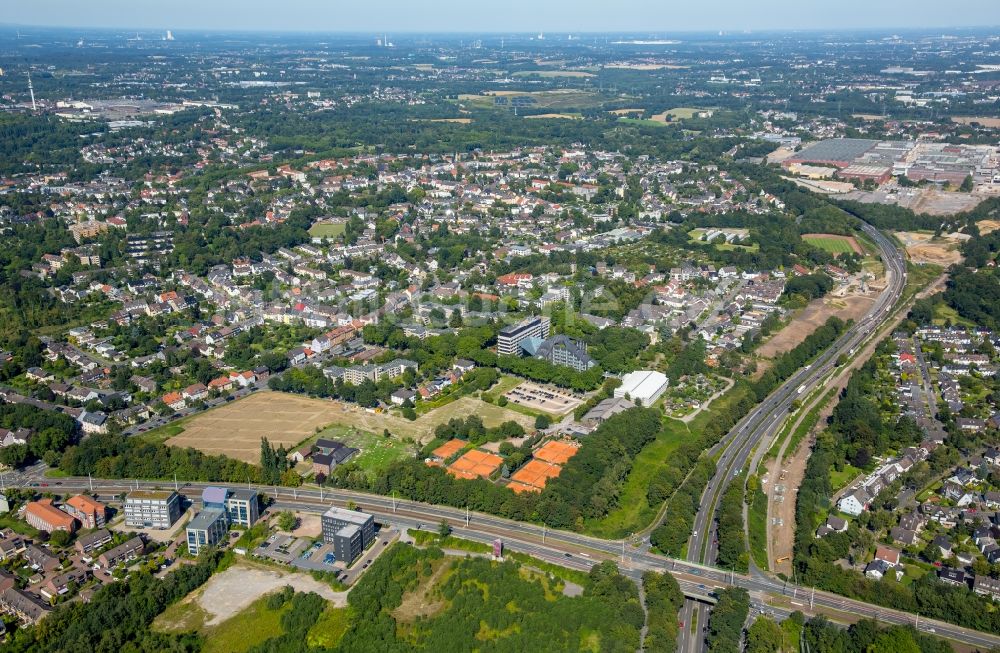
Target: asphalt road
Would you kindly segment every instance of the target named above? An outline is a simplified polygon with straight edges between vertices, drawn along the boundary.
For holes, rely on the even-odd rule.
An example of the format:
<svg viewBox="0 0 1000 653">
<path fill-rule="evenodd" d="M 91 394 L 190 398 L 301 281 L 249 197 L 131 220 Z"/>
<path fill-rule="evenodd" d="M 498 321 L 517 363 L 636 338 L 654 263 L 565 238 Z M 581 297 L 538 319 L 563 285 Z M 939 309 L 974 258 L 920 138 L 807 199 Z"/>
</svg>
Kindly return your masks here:
<svg viewBox="0 0 1000 653">
<path fill-rule="evenodd" d="M 672 573 L 688 595 L 696 595 L 727 586 L 744 587 L 750 591 L 755 608 L 781 616 L 796 608 L 807 614 L 833 610 L 847 618 L 863 616 L 894 624 L 917 624 L 921 630 L 985 649 L 1000 645 L 1000 636 L 976 631 L 939 621 L 917 618 L 911 614 L 793 585 L 765 576 L 735 574 L 708 565 L 666 557 L 636 548 L 624 541 L 604 540 L 571 532 L 550 530 L 544 527 L 460 509 L 349 491 L 255 487 L 258 491 L 276 500 L 278 507 L 321 512 L 333 504 L 345 506 L 350 500 L 381 521 L 402 528 L 421 527 L 435 531 L 442 520 L 447 521 L 457 536 L 486 543 L 500 537 L 506 547 L 566 566 L 585 570 L 601 560 L 615 560 L 626 575 L 638 579 L 645 570 Z M 174 489 L 174 484 L 167 481 L 89 480 L 85 478 L 49 479 L 51 491 L 93 490 L 106 499 L 136 488 Z M 194 498 L 206 486 L 246 487 L 239 484 L 213 483 L 185 483 L 175 487 Z"/>
<path fill-rule="evenodd" d="M 905 263 L 897 249 L 881 233 L 866 225 L 864 229 L 880 247 L 889 277 L 887 287 L 867 315 L 844 334 L 808 367 L 800 370 L 742 419 L 710 453 L 718 456 L 717 473 L 706 489 L 688 549 L 688 560 L 673 559 L 636 548 L 623 541 L 604 540 L 458 509 L 353 492 L 278 488 L 256 488 L 276 499 L 278 506 L 322 512 L 326 506 L 354 501 L 365 511 L 402 528 L 421 527 L 433 530 L 444 519 L 458 536 L 488 543 L 499 537 L 507 547 L 572 568 L 587 569 L 600 560 L 615 559 L 625 574 L 637 579 L 646 569 L 674 574 L 687 596 L 702 595 L 718 587 L 737 586 L 750 590 L 755 610 L 780 617 L 797 608 L 808 615 L 820 611 L 837 611 L 847 618 L 868 617 L 890 624 L 914 624 L 921 630 L 977 647 L 988 648 L 1000 645 L 1000 636 L 961 627 L 782 582 L 755 570 L 749 575 L 739 575 L 699 562 L 714 560 L 713 534 L 710 527 L 721 492 L 727 482 L 742 471 L 755 446 L 779 427 L 793 400 L 811 390 L 834 366 L 840 354 L 850 355 L 889 315 L 905 286 Z M 134 488 L 171 488 L 170 482 L 156 481 L 89 480 L 79 478 L 52 480 L 53 490 L 93 490 L 105 495 L 116 495 Z M 681 631 L 690 635 L 691 620 L 699 614 L 688 602 L 680 615 L 685 624 Z M 183 492 L 196 493 L 207 485 L 237 485 L 192 483 L 177 488 Z M 686 646 L 697 646 L 704 638 L 688 636 Z M 20 484 L 29 485 L 37 482 L 26 476 Z M 700 630 L 703 620 L 697 619 L 695 628 Z"/>
<path fill-rule="evenodd" d="M 741 475 L 758 446 L 766 446 L 781 427 L 795 400 L 805 396 L 824 381 L 825 377 L 836 367 L 836 361 L 842 354 L 850 356 L 892 314 L 892 309 L 901 298 L 906 282 L 905 260 L 901 252 L 885 235 L 865 223 L 862 228 L 879 247 L 887 275 L 886 287 L 867 314 L 843 334 L 809 365 L 799 370 L 746 415 L 709 453 L 718 457 L 716 472 L 703 493 L 687 548 L 687 560 L 712 564 L 716 560 L 717 544 L 714 519 L 717 507 L 723 493 L 730 482 Z M 681 612 L 684 623 L 694 622 L 693 632 L 685 627 L 679 635 L 679 651 L 685 652 L 697 650 L 705 645 L 700 632 L 707 620 L 707 607 L 688 601 Z M 766 577 L 761 571 L 756 569 L 751 562 L 751 576 Z"/>
</svg>

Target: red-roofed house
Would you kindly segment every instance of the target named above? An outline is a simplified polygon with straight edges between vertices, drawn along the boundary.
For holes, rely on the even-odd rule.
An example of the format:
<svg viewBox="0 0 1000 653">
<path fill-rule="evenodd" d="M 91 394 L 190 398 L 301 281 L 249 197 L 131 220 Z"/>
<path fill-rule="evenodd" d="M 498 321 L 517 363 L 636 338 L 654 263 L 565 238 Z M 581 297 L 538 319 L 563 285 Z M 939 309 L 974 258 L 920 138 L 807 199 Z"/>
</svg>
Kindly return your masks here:
<svg viewBox="0 0 1000 653">
<path fill-rule="evenodd" d="M 497 286 L 528 288 L 532 285 L 533 275 L 529 273 L 511 273 L 497 277 Z"/>
<path fill-rule="evenodd" d="M 222 376 L 210 381 L 208 385 L 209 390 L 217 390 L 221 392 L 231 390 L 233 386 L 233 382 L 228 376 Z"/>
<path fill-rule="evenodd" d="M 163 395 L 162 400 L 164 404 L 174 410 L 180 410 L 187 406 L 184 398 L 179 392 L 170 392 Z"/>
</svg>

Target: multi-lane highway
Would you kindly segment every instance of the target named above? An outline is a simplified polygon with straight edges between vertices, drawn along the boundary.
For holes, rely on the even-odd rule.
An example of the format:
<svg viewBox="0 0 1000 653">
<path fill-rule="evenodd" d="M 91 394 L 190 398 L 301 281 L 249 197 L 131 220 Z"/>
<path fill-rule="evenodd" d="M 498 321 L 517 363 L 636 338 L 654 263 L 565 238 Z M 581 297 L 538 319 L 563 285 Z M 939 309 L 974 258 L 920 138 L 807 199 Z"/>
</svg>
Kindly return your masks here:
<svg viewBox="0 0 1000 653">
<path fill-rule="evenodd" d="M 746 415 L 710 452 L 717 460 L 716 472 L 703 493 L 687 549 L 687 560 L 711 564 L 715 559 L 717 541 L 714 520 L 717 506 L 726 487 L 746 469 L 756 448 L 767 445 L 781 427 L 794 401 L 801 398 L 826 381 L 841 355 L 852 356 L 864 341 L 891 315 L 893 308 L 902 296 L 906 280 L 905 260 L 901 252 L 886 236 L 870 225 L 863 223 L 862 229 L 878 246 L 886 272 L 886 287 L 865 316 L 853 325 L 809 365 L 799 370 Z M 701 629 L 707 617 L 706 607 L 688 602 L 682 610 L 682 621 L 695 623 L 690 630 L 680 634 L 681 651 L 697 650 L 702 642 Z M 753 576 L 763 576 L 758 570 L 752 569 Z"/>
<path fill-rule="evenodd" d="M 444 519 L 459 536 L 483 542 L 501 538 L 506 547 L 577 569 L 587 569 L 599 560 L 616 559 L 624 572 L 636 579 L 645 570 L 666 571 L 674 575 L 687 595 L 704 597 L 716 587 L 739 586 L 749 590 L 756 609 L 783 617 L 796 608 L 808 614 L 819 612 L 848 619 L 866 616 L 884 623 L 914 624 L 920 629 L 973 646 L 988 648 L 1000 645 L 1000 637 L 933 620 L 919 619 L 911 614 L 789 584 L 754 570 L 750 575 L 740 575 L 713 567 L 714 553 L 712 526 L 717 503 L 725 486 L 745 468 L 754 449 L 776 433 L 794 400 L 823 382 L 841 354 L 851 355 L 890 315 L 905 287 L 905 263 L 900 253 L 886 237 L 867 224 L 863 229 L 879 246 L 887 273 L 887 286 L 867 315 L 853 326 L 807 367 L 797 372 L 739 422 L 710 453 L 717 457 L 717 472 L 705 490 L 688 549 L 688 560 L 671 559 L 633 546 L 624 541 L 605 540 L 453 508 L 355 492 L 316 489 L 256 488 L 274 498 L 276 507 L 320 511 L 331 504 L 352 501 L 385 522 L 407 528 L 418 527 L 433 529 Z M 51 480 L 48 488 L 56 491 L 91 490 L 108 497 L 136 488 L 173 487 L 171 482 L 71 478 Z M 683 632 L 689 635 L 683 643 L 693 648 L 701 643 L 699 611 L 686 607 Z M 206 484 L 190 483 L 177 488 L 195 497 Z M 21 485 L 38 485 L 38 478 L 20 477 Z M 691 636 L 690 619 L 694 618 L 694 636 Z"/>
<path fill-rule="evenodd" d="M 545 560 L 578 569 L 589 569 L 595 562 L 611 559 L 617 562 L 624 573 L 635 579 L 647 570 L 672 573 L 688 596 L 702 595 L 714 589 L 729 586 L 743 587 L 750 591 L 756 609 L 782 616 L 797 608 L 807 614 L 823 613 L 844 619 L 871 617 L 883 623 L 913 624 L 922 630 L 985 649 L 1000 645 L 1000 636 L 971 630 L 939 621 L 917 618 L 911 614 L 793 585 L 762 575 L 740 575 L 708 565 L 670 558 L 638 549 L 625 542 L 600 539 L 459 509 L 351 491 L 254 487 L 260 492 L 275 500 L 275 507 L 321 512 L 334 503 L 343 506 L 352 501 L 382 522 L 406 528 L 420 527 L 435 531 L 442 520 L 447 521 L 457 536 L 486 543 L 500 537 L 507 549 L 521 551 Z M 74 478 L 50 479 L 47 489 L 58 492 L 92 490 L 106 500 L 135 488 L 177 489 L 183 494 L 196 498 L 206 486 L 247 487 L 236 484 L 202 483 L 173 484 L 167 481 L 139 481 Z"/>
</svg>

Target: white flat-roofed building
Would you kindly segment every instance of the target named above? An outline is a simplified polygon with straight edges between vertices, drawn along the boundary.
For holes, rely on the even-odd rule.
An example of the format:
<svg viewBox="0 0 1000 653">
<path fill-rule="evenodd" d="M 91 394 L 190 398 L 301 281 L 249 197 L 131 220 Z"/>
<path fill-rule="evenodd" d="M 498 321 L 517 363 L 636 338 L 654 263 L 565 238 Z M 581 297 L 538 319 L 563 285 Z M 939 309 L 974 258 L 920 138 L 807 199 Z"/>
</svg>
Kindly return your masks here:
<svg viewBox="0 0 1000 653">
<path fill-rule="evenodd" d="M 640 402 L 644 406 L 650 406 L 665 392 L 669 384 L 669 380 L 664 374 L 654 371 L 637 371 L 626 374 L 622 379 L 622 385 L 614 390 L 614 396 L 619 398 L 626 397 L 634 401 Z"/>
</svg>

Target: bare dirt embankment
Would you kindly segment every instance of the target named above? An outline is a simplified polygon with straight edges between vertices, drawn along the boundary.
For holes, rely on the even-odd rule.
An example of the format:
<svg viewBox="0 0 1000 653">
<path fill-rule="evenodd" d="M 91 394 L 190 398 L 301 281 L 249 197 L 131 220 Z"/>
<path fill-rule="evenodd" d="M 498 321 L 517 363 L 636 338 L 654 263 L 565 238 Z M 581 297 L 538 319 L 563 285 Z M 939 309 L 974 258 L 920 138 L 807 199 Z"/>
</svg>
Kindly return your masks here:
<svg viewBox="0 0 1000 653">
<path fill-rule="evenodd" d="M 775 459 L 767 463 L 769 484 L 764 490 L 768 497 L 767 540 L 769 564 L 773 572 L 791 574 L 791 561 L 795 537 L 795 506 L 797 493 L 802 481 L 815 436 L 824 428 L 853 372 L 864 364 L 874 352 L 882 338 L 875 338 L 865 346 L 841 372 L 830 381 L 825 392 L 836 388 L 834 396 L 818 413 L 817 423 L 807 437 L 803 438 L 797 450 L 789 457 L 785 457 L 786 450 L 784 445 Z M 948 275 L 942 275 L 916 295 L 917 300 L 941 291 Z M 907 311 L 900 311 L 890 328 L 885 329 L 886 334 L 890 333 L 905 317 Z M 799 415 L 796 425 L 806 416 L 810 407 L 806 405 Z M 782 492 L 776 492 L 776 485 L 782 485 Z M 779 495 L 784 498 L 779 502 L 774 499 Z M 784 559 L 783 563 L 776 563 L 777 559 Z"/>
<path fill-rule="evenodd" d="M 873 297 L 855 295 L 842 297 L 824 298 L 814 300 L 804 309 L 802 313 L 774 335 L 771 339 L 761 345 L 757 351 L 760 358 L 769 360 L 780 354 L 793 348 L 826 322 L 830 317 L 835 316 L 843 320 L 857 319 L 864 315 L 873 303 Z"/>
<path fill-rule="evenodd" d="M 895 232 L 895 236 L 900 240 L 912 262 L 916 264 L 931 264 L 946 267 L 961 262 L 963 258 L 959 250 L 962 242 L 969 237 L 964 234 L 947 234 L 937 237 L 930 233 L 916 232 Z"/>
<path fill-rule="evenodd" d="M 981 235 L 985 235 L 997 230 L 1000 229 L 1000 220 L 982 220 L 976 223 Z"/>
</svg>

